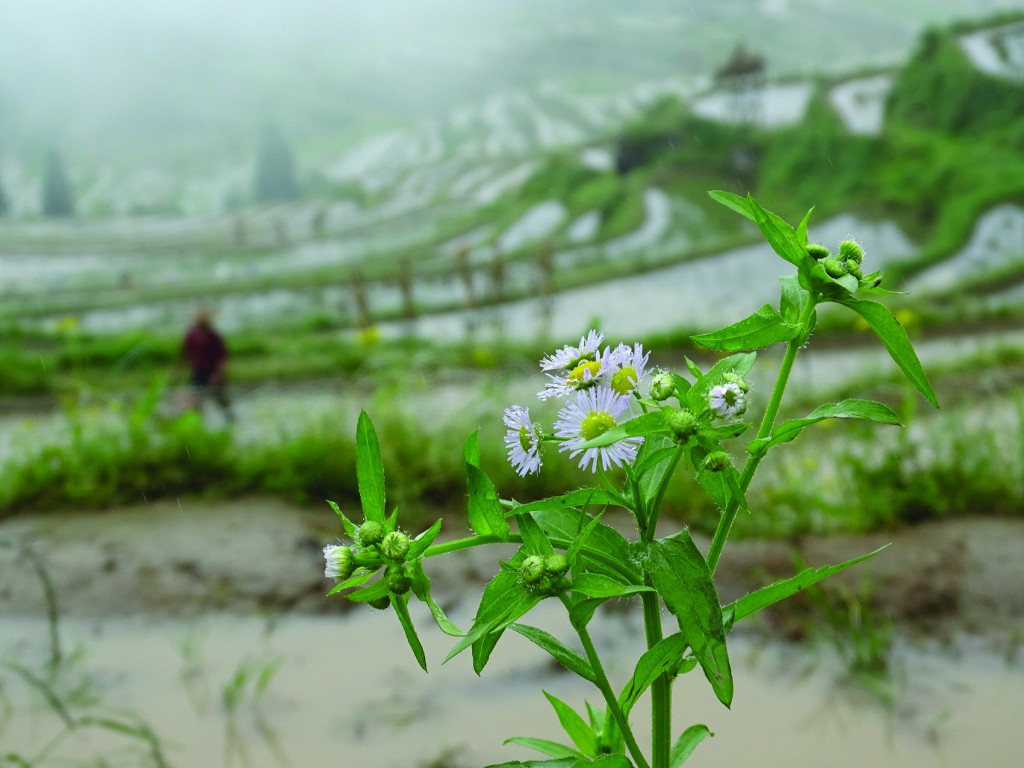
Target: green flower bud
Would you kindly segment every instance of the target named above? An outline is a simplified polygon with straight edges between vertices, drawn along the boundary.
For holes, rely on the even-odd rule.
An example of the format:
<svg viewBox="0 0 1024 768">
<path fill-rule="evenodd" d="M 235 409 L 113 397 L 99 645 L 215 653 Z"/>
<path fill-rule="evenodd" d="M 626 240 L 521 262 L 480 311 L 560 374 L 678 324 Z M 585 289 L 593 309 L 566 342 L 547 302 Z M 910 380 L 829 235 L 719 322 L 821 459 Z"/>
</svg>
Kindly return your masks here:
<svg viewBox="0 0 1024 768">
<path fill-rule="evenodd" d="M 809 256 L 818 261 L 829 258 L 831 255 L 829 249 L 822 245 L 818 244 L 810 244 L 805 248 Z"/>
<path fill-rule="evenodd" d="M 840 243 L 840 258 L 846 261 L 852 261 L 859 265 L 863 262 L 864 252 L 862 246 L 854 240 L 845 240 Z"/>
<path fill-rule="evenodd" d="M 546 557 L 544 561 L 544 569 L 546 574 L 558 576 L 562 576 L 568 571 L 569 565 L 567 558 L 563 555 L 559 554 L 554 554 Z"/>
<path fill-rule="evenodd" d="M 720 472 L 725 470 L 732 466 L 731 458 L 727 452 L 723 451 L 715 451 L 707 455 L 704 461 L 704 468 L 710 472 Z"/>
<path fill-rule="evenodd" d="M 390 599 L 386 596 L 367 602 L 372 607 L 380 610 L 384 610 L 390 606 Z"/>
<path fill-rule="evenodd" d="M 696 432 L 698 425 L 698 419 L 690 410 L 672 410 L 666 414 L 666 422 L 672 434 L 673 439 L 677 444 L 682 444 L 688 441 Z"/>
<path fill-rule="evenodd" d="M 360 543 L 364 546 L 372 546 L 381 542 L 384 537 L 385 533 L 383 526 L 379 523 L 371 520 L 363 523 L 358 532 L 358 538 Z"/>
<path fill-rule="evenodd" d="M 411 579 L 400 569 L 389 571 L 386 577 L 388 587 L 391 592 L 399 595 L 406 594 L 411 588 Z"/>
<path fill-rule="evenodd" d="M 851 259 L 846 259 L 843 263 L 847 273 L 856 277 L 859 281 L 862 276 L 862 271 L 859 263 L 856 262 Z"/>
<path fill-rule="evenodd" d="M 673 395 L 676 389 L 674 380 L 671 374 L 667 372 L 662 372 L 655 375 L 650 383 L 649 394 L 652 399 L 661 402 Z"/>
<path fill-rule="evenodd" d="M 399 531 L 392 531 L 385 535 L 381 543 L 381 552 L 387 559 L 402 561 L 406 556 L 410 547 L 410 541 L 407 535 Z"/>
<path fill-rule="evenodd" d="M 545 561 L 541 556 L 535 555 L 530 555 L 524 559 L 520 567 L 520 575 L 524 582 L 528 584 L 536 584 L 541 581 L 545 573 Z"/>
<path fill-rule="evenodd" d="M 723 374 L 723 380 L 737 385 L 743 393 L 748 393 L 750 389 L 749 385 L 743 377 L 731 372 L 727 372 Z"/>
<path fill-rule="evenodd" d="M 825 270 L 828 275 L 834 278 L 839 278 L 845 276 L 847 272 L 844 262 L 836 258 L 830 257 L 825 260 L 823 264 Z"/>
</svg>

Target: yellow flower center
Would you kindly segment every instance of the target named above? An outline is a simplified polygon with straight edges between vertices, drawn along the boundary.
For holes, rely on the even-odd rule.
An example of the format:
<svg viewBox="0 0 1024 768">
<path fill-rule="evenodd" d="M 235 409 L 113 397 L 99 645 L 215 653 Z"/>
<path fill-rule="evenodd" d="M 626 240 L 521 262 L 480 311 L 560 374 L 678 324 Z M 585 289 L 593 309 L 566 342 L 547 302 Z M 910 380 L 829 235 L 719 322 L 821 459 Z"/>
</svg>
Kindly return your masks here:
<svg viewBox="0 0 1024 768">
<path fill-rule="evenodd" d="M 519 441 L 522 448 L 528 454 L 532 446 L 531 434 L 524 426 L 519 429 Z"/>
<path fill-rule="evenodd" d="M 600 411 L 591 411 L 583 420 L 581 427 L 581 433 L 584 440 L 591 440 L 603 434 L 616 426 L 616 422 L 614 418 L 606 412 Z"/>
<path fill-rule="evenodd" d="M 596 378 L 602 366 L 600 361 L 584 361 L 575 366 L 569 373 L 566 378 L 566 382 L 570 385 L 576 388 L 581 388 L 596 383 Z"/>
<path fill-rule="evenodd" d="M 630 367 L 623 367 L 613 375 L 611 382 L 611 388 L 620 395 L 626 395 L 633 391 L 636 385 L 638 377 L 634 368 Z"/>
</svg>

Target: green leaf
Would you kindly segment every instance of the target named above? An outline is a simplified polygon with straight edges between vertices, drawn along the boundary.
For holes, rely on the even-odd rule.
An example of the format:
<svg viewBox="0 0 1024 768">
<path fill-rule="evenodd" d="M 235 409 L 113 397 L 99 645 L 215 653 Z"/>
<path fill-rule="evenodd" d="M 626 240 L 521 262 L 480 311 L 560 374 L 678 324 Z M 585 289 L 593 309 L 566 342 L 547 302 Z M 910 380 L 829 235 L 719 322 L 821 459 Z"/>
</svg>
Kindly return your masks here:
<svg viewBox="0 0 1024 768">
<path fill-rule="evenodd" d="M 670 768 L 677 768 L 685 762 L 699 744 L 706 738 L 714 735 L 705 725 L 699 724 L 686 729 L 676 742 L 671 751 L 670 758 Z"/>
<path fill-rule="evenodd" d="M 788 420 L 777 425 L 768 437 L 753 441 L 747 446 L 750 452 L 762 455 L 774 446 L 793 440 L 807 427 L 829 418 L 862 419 L 884 424 L 901 425 L 900 418 L 893 410 L 882 404 L 873 401 L 857 399 L 847 399 L 837 403 L 825 404 L 817 408 L 804 418 Z"/>
<path fill-rule="evenodd" d="M 582 628 L 587 626 L 591 620 L 598 607 L 607 600 L 604 598 L 579 599 L 572 607 L 569 613 L 569 619 L 572 626 L 576 628 Z"/>
<path fill-rule="evenodd" d="M 571 568 L 578 569 L 577 562 L 583 549 L 588 539 L 601 523 L 600 523 L 603 512 L 590 520 L 585 527 L 572 541 L 565 554 Z"/>
<path fill-rule="evenodd" d="M 632 763 L 623 755 L 607 755 L 592 761 L 581 761 L 576 764 L 582 768 L 585 766 L 588 768 L 633 768 Z"/>
<path fill-rule="evenodd" d="M 471 528 L 479 535 L 493 535 L 504 541 L 508 539 L 510 531 L 497 493 L 491 481 L 479 466 L 478 430 L 467 438 L 464 448 L 464 455 L 469 496 L 468 507 L 468 515 Z"/>
<path fill-rule="evenodd" d="M 588 660 L 579 653 L 565 645 L 548 633 L 540 629 L 528 625 L 513 623 L 510 628 L 528 639 L 539 647 L 547 652 L 561 664 L 569 670 L 592 683 L 596 684 L 597 678 Z M 557 757 L 563 755 L 551 755 Z"/>
<path fill-rule="evenodd" d="M 628 597 L 641 592 L 653 591 L 652 588 L 639 584 L 625 584 L 605 575 L 594 573 L 582 573 L 575 576 L 572 580 L 570 589 L 575 592 L 595 598 L 607 599 L 617 597 Z"/>
<path fill-rule="evenodd" d="M 412 570 L 411 580 L 413 594 L 422 602 L 427 605 L 439 629 L 446 634 L 456 637 L 462 637 L 467 634 L 451 621 L 440 606 L 432 597 L 430 589 L 431 584 L 423 568 L 421 560 L 410 560 L 408 565 Z"/>
<path fill-rule="evenodd" d="M 686 530 L 672 537 L 648 543 L 645 548 L 648 555 L 646 567 L 654 585 L 669 609 L 677 618 L 681 633 L 700 664 L 716 695 L 723 704 L 730 706 L 733 693 L 732 673 L 725 642 L 725 633 L 721 606 L 704 557 L 692 542 Z"/>
<path fill-rule="evenodd" d="M 355 541 L 358 529 L 356 525 L 346 517 L 339 507 L 335 502 L 328 500 L 327 502 L 334 511 L 341 521 L 346 534 L 350 538 Z"/>
<path fill-rule="evenodd" d="M 367 571 L 367 572 L 353 576 L 348 579 L 341 582 L 334 586 L 327 594 L 329 596 L 346 589 L 357 586 L 362 586 L 374 575 L 375 571 Z"/>
<path fill-rule="evenodd" d="M 502 744 L 516 744 L 542 753 L 557 758 L 570 758 L 575 759 L 583 756 L 581 752 L 559 743 L 547 740 L 528 737 L 512 737 L 505 740 Z M 551 764 L 545 761 L 546 766 Z M 520 762 L 515 765 L 522 765 Z"/>
<path fill-rule="evenodd" d="M 687 357 L 684 356 L 684 360 L 689 372 L 693 375 L 696 382 L 698 382 L 702 379 L 704 375 L 699 366 Z"/>
<path fill-rule="evenodd" d="M 715 332 L 691 337 L 693 341 L 707 348 L 722 351 L 731 351 L 761 349 L 776 343 L 786 342 L 796 337 L 800 327 L 784 322 L 782 317 L 770 304 L 765 304 L 752 315 L 734 324 Z"/>
<path fill-rule="evenodd" d="M 354 602 L 369 602 L 389 595 L 390 593 L 386 578 L 382 578 L 368 586 L 344 597 Z"/>
<path fill-rule="evenodd" d="M 877 302 L 850 297 L 839 302 L 861 315 L 868 323 L 885 346 L 891 356 L 909 380 L 933 406 L 938 407 L 938 402 L 921 365 L 905 331 L 888 308 Z"/>
<path fill-rule="evenodd" d="M 627 716 L 639 699 L 658 677 L 665 673 L 674 671 L 689 645 L 681 633 L 675 633 L 659 641 L 642 655 L 636 665 L 632 677 L 618 698 L 619 705 L 623 712 Z"/>
<path fill-rule="evenodd" d="M 537 761 L 513 761 L 487 766 L 484 768 L 574 768 L 578 763 L 578 758 L 563 758 L 551 760 Z"/>
<path fill-rule="evenodd" d="M 658 410 L 639 415 L 610 429 L 606 432 L 591 440 L 582 442 L 578 447 L 582 450 L 607 446 L 631 436 L 644 436 L 668 433 L 668 428 L 663 411 Z"/>
<path fill-rule="evenodd" d="M 431 527 L 417 536 L 410 544 L 407 560 L 411 561 L 419 558 L 434 541 L 442 528 L 442 519 L 438 519 Z"/>
<path fill-rule="evenodd" d="M 519 531 L 523 538 L 525 548 L 529 553 L 544 556 L 554 554 L 554 549 L 541 527 L 531 514 L 525 514 L 517 515 L 517 519 Z"/>
<path fill-rule="evenodd" d="M 577 712 L 568 705 L 544 690 L 544 695 L 555 709 L 558 719 L 564 730 L 584 755 L 589 756 L 595 756 L 598 751 L 598 742 L 596 734 Z"/>
<path fill-rule="evenodd" d="M 810 293 L 801 286 L 798 275 L 794 274 L 780 278 L 781 289 L 780 304 L 780 311 L 783 321 L 788 324 L 794 324 L 798 322 L 804 308 L 810 300 Z"/>
<path fill-rule="evenodd" d="M 728 508 L 734 499 L 743 509 L 750 509 L 739 483 L 739 475 L 735 467 L 729 467 L 723 471 L 717 472 L 711 472 L 703 468 L 698 471 L 696 478 L 699 484 L 704 488 L 722 511 Z"/>
<path fill-rule="evenodd" d="M 408 601 L 408 595 L 391 595 L 391 602 L 403 628 L 409 645 L 412 650 L 417 661 L 423 670 L 427 672 L 427 665 L 424 650 L 420 642 L 409 614 L 407 605 Z"/>
<path fill-rule="evenodd" d="M 805 264 L 807 259 L 806 248 L 802 245 L 798 236 L 791 226 L 780 217 L 766 210 L 752 197 L 748 195 L 747 203 L 754 220 L 773 249 L 781 258 L 799 267 Z"/>
<path fill-rule="evenodd" d="M 628 557 L 628 542 L 619 532 L 607 525 L 600 523 L 592 528 L 579 552 L 579 558 L 588 570 L 623 579 L 626 573 L 631 574 L 633 583 L 642 582 L 642 578 L 637 574 Z M 590 526 L 592 519 L 586 512 L 572 508 L 542 510 L 533 513 L 533 517 L 549 537 L 561 539 L 572 542 L 586 529 Z"/>
<path fill-rule="evenodd" d="M 715 201 L 736 212 L 743 216 L 749 220 L 756 223 L 754 216 L 750 209 L 747 199 L 725 191 L 713 190 L 708 192 L 709 196 Z"/>
<path fill-rule="evenodd" d="M 730 623 L 734 624 L 742 619 L 790 596 L 828 577 L 875 556 L 886 549 L 890 545 L 886 545 L 864 555 L 836 565 L 822 567 L 815 569 L 809 568 L 790 578 L 776 582 L 747 595 L 726 606 L 725 612 Z"/>
<path fill-rule="evenodd" d="M 565 494 L 536 501 L 525 504 L 514 504 L 507 514 L 518 514 L 543 510 L 596 506 L 620 505 L 621 501 L 618 495 L 602 488 L 581 488 Z"/>
<path fill-rule="evenodd" d="M 357 421 L 356 462 L 358 488 L 365 519 L 375 521 L 383 525 L 385 521 L 385 497 L 384 474 L 378 438 L 371 421 L 365 411 L 361 411 Z"/>
<path fill-rule="evenodd" d="M 810 219 L 815 207 L 810 208 L 800 222 L 797 228 L 797 237 L 801 244 L 806 248 L 809 242 L 808 239 L 808 228 Z"/>
</svg>

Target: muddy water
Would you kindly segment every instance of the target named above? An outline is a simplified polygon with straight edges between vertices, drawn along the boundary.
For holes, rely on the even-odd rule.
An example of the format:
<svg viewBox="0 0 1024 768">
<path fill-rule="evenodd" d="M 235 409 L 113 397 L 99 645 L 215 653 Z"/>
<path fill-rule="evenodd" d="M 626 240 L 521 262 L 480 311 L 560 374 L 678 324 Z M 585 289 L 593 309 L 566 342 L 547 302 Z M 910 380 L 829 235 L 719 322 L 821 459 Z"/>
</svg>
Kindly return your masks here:
<svg viewBox="0 0 1024 768">
<path fill-rule="evenodd" d="M 559 739 L 557 725 L 539 690 L 544 689 L 578 706 L 594 692 L 571 676 L 554 672 L 541 653 L 517 635 L 503 638 L 481 679 L 473 675 L 467 655 L 440 666 L 451 640 L 430 627 L 424 612 L 415 612 L 432 668 L 428 676 L 418 671 L 392 615 L 366 610 L 339 617 L 291 617 L 276 621 L 219 616 L 190 623 L 136 619 L 67 621 L 64 636 L 87 651 L 82 667 L 94 671 L 104 700 L 145 717 L 164 740 L 169 761 L 175 766 L 309 766 L 323 763 L 381 768 L 422 765 L 450 749 L 458 756 L 454 765 L 471 766 L 529 757 L 527 750 L 500 744 L 510 734 Z M 1018 766 L 1024 742 L 1024 667 L 984 653 L 900 650 L 897 701 L 889 709 L 837 681 L 840 671 L 821 655 L 737 638 L 732 650 L 738 683 L 732 711 L 720 707 L 697 672 L 676 686 L 675 728 L 703 721 L 717 734 L 695 753 L 691 765 L 826 766 L 832 768 L 965 766 L 975 764 L 995 768 Z M 595 638 L 614 682 L 624 680 L 643 631 L 638 616 L 626 613 L 595 624 Z M 26 713 L 27 691 L 8 687 L 16 712 L 0 733 L 4 750 L 31 750 L 57 728 L 46 712 Z M 226 711 L 221 693 L 241 662 L 267 663 L 277 660 L 281 665 L 261 697 L 247 687 L 234 711 Z M 46 631 L 41 621 L 0 619 L 1 646 L 7 655 L 38 653 Z M 544 605 L 530 620 L 569 641 L 557 605 Z M 77 757 L 112 746 L 94 732 L 87 742 L 69 741 L 66 752 Z M 633 718 L 641 724 L 647 713 L 642 702 Z"/>
</svg>

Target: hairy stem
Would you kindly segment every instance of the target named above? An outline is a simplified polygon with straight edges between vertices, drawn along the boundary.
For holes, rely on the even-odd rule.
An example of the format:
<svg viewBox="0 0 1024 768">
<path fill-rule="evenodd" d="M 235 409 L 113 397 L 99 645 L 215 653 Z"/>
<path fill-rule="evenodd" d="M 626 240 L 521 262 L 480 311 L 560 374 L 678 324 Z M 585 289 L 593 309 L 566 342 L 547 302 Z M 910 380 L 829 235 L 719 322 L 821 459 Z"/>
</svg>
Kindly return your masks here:
<svg viewBox="0 0 1024 768">
<path fill-rule="evenodd" d="M 651 768 L 644 756 L 636 740 L 628 721 L 623 712 L 613 691 L 593 642 L 585 625 L 574 625 L 582 644 L 588 660 L 595 674 L 597 686 L 600 690 L 606 702 L 609 712 L 615 720 L 622 734 L 629 752 L 637 768 Z M 563 594 L 562 601 L 567 610 L 571 611 L 572 606 Z"/>
<path fill-rule="evenodd" d="M 652 706 L 652 768 L 669 768 L 672 735 L 671 720 L 671 693 L 672 679 L 667 672 L 657 678 L 651 686 Z M 645 592 L 641 595 L 644 617 L 646 641 L 648 651 L 663 638 L 661 618 L 660 597 L 656 592 Z M 648 586 L 651 586 L 649 577 L 647 577 Z"/>
<path fill-rule="evenodd" d="M 767 438 L 771 433 L 795 359 L 813 317 L 818 298 L 812 295 L 803 309 L 798 321 L 801 331 L 794 340 L 789 341 L 767 406 L 755 439 Z M 707 557 L 708 570 L 714 573 L 729 535 L 739 507 L 739 499 L 732 499 L 723 513 L 715 532 Z M 748 457 L 740 477 L 740 486 L 743 491 L 747 489 L 764 454 L 753 454 Z"/>
</svg>

